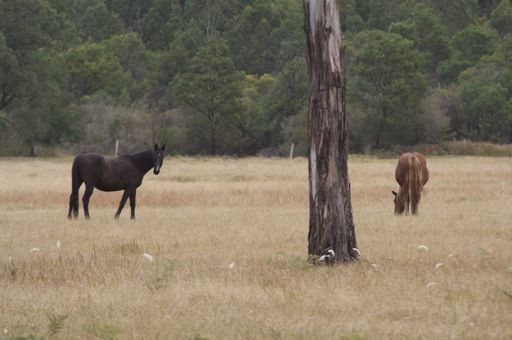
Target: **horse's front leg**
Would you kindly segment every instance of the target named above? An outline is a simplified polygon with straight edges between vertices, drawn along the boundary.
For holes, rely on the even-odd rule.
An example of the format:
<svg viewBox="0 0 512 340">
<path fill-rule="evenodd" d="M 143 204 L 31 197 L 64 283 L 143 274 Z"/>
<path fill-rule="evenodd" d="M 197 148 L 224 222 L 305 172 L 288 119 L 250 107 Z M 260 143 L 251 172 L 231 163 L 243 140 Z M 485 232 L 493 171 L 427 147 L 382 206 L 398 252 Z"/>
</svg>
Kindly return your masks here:
<svg viewBox="0 0 512 340">
<path fill-rule="evenodd" d="M 126 189 L 123 194 L 122 198 L 120 202 L 119 207 L 115 215 L 115 218 L 118 219 L 121 212 L 129 196 L 129 189 Z"/>
<path fill-rule="evenodd" d="M 132 221 L 133 220 L 135 219 L 135 215 L 136 199 L 136 188 L 131 194 L 129 197 L 130 197 L 131 216 Z"/>
</svg>

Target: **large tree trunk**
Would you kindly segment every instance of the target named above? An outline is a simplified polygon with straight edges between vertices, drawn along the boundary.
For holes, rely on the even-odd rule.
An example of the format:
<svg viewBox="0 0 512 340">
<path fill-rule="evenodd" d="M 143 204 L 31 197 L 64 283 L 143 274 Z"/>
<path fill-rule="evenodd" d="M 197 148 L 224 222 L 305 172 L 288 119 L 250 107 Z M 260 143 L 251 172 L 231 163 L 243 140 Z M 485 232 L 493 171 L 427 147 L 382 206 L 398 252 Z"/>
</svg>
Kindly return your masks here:
<svg viewBox="0 0 512 340">
<path fill-rule="evenodd" d="M 350 188 L 347 165 L 348 149 L 348 135 L 345 102 L 345 84 L 339 15 L 335 0 L 304 0 L 305 27 L 307 42 L 309 81 L 309 158 L 310 218 L 308 239 L 309 243 L 308 250 L 311 259 L 322 259 L 328 262 L 353 260 L 357 257 L 356 240 L 352 215 Z"/>
</svg>

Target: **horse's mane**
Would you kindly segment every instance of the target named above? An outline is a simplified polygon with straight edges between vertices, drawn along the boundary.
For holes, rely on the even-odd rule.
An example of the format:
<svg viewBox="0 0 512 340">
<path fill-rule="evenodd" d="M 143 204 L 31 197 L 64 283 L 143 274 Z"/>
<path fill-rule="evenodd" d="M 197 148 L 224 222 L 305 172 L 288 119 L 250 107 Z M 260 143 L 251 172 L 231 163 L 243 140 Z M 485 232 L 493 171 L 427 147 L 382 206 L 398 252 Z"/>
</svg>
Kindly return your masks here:
<svg viewBox="0 0 512 340">
<path fill-rule="evenodd" d="M 415 208 L 419 202 L 422 188 L 423 184 L 423 178 L 420 164 L 419 159 L 415 156 L 413 156 L 408 159 L 409 165 L 409 172 L 408 176 L 409 186 L 408 184 L 411 203 L 412 208 L 413 206 L 413 211 Z"/>
<path fill-rule="evenodd" d="M 146 154 L 154 152 L 150 149 L 149 149 L 147 150 L 146 150 L 134 153 L 129 153 L 121 155 L 116 158 L 121 159 L 131 159 L 135 157 L 135 158 L 140 157 L 140 156 Z"/>
</svg>

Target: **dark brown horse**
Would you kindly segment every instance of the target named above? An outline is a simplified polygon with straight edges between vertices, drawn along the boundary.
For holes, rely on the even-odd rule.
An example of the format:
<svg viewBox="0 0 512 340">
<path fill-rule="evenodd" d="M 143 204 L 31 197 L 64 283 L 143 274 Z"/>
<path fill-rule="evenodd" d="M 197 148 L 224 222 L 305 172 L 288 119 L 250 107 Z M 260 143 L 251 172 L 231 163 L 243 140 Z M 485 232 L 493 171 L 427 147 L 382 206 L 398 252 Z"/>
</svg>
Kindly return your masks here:
<svg viewBox="0 0 512 340">
<path fill-rule="evenodd" d="M 429 177 L 425 156 L 422 153 L 414 152 L 401 154 L 395 170 L 395 176 L 399 186 L 398 192 L 392 191 L 394 195 L 395 214 L 402 214 L 405 209 L 406 215 L 409 211 L 409 204 L 413 214 L 418 214 L 418 205 L 421 198 L 421 192 Z"/>
<path fill-rule="evenodd" d="M 160 149 L 156 143 L 154 149 L 132 154 L 124 155 L 114 159 L 104 157 L 100 155 L 90 153 L 86 154 L 82 154 L 75 157 L 72 168 L 72 192 L 70 197 L 68 217 L 70 220 L 73 212 L 74 218 L 78 218 L 79 205 L 78 196 L 80 186 L 85 183 L 85 192 L 82 199 L 84 208 L 85 219 L 90 219 L 88 206 L 90 198 L 93 192 L 94 188 L 104 191 L 114 191 L 125 190 L 114 218 L 118 218 L 129 196 L 130 199 L 131 213 L 131 219 L 135 219 L 135 208 L 136 190 L 141 184 L 144 176 L 152 167 L 154 174 L 158 175 L 163 162 L 165 146 L 164 144 Z"/>
</svg>

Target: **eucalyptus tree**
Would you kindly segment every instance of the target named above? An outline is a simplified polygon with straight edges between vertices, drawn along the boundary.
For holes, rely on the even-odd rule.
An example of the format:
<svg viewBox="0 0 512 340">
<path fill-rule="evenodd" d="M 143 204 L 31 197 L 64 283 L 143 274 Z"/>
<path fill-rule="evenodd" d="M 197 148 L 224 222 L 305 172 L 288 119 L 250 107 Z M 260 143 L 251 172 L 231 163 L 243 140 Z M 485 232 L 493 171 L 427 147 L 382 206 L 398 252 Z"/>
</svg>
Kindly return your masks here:
<svg viewBox="0 0 512 340">
<path fill-rule="evenodd" d="M 335 0 L 304 0 L 304 13 L 307 47 L 309 86 L 308 110 L 309 144 L 309 218 L 308 251 L 311 260 L 323 260 L 327 262 L 348 261 L 355 259 L 358 254 L 353 219 L 347 161 L 348 155 L 348 133 L 346 104 L 344 62 L 338 8 Z"/>
</svg>

